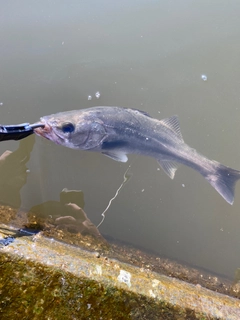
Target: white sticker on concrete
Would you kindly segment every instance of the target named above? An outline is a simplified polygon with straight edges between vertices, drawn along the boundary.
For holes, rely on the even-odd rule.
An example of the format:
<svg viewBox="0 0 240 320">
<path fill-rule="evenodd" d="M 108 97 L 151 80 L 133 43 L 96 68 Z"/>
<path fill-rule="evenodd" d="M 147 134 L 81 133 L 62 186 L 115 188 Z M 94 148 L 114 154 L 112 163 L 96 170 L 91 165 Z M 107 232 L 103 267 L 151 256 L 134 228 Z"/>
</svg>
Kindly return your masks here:
<svg viewBox="0 0 240 320">
<path fill-rule="evenodd" d="M 124 283 L 129 287 L 131 286 L 131 281 L 130 283 L 131 278 L 131 274 L 129 272 L 122 270 L 120 270 L 120 273 L 117 279 L 118 279 L 119 282 L 123 282 Z"/>
</svg>

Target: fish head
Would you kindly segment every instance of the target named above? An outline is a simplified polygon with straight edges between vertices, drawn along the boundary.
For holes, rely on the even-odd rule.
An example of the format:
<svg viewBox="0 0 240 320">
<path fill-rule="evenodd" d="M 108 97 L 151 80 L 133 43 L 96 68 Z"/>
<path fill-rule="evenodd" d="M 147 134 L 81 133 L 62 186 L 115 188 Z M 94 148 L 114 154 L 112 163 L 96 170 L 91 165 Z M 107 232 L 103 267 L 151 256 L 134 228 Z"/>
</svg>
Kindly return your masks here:
<svg viewBox="0 0 240 320">
<path fill-rule="evenodd" d="M 100 148 L 101 143 L 106 135 L 106 131 L 101 119 L 90 117 L 88 113 L 81 110 L 76 111 L 72 111 L 59 113 L 47 116 L 40 118 L 40 122 L 44 124 L 44 127 L 39 127 L 34 130 L 36 134 L 54 142 L 55 143 L 67 147 L 77 149 L 88 150 Z"/>
</svg>

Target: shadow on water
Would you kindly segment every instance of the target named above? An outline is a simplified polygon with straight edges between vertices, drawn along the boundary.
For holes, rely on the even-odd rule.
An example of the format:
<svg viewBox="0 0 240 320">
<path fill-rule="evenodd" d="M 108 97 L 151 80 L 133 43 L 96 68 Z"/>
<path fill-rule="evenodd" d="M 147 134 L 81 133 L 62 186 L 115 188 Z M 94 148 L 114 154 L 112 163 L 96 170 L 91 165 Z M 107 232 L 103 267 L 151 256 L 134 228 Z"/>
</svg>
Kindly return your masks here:
<svg viewBox="0 0 240 320">
<path fill-rule="evenodd" d="M 20 190 L 25 184 L 27 180 L 27 176 L 28 172 L 26 165 L 30 158 L 30 154 L 33 148 L 35 138 L 36 137 L 32 136 L 27 139 L 27 143 L 22 140 L 19 144 L 18 149 L 14 152 L 7 150 L 0 156 L 0 202 L 4 204 L 5 203 L 14 207 L 20 207 L 21 203 Z"/>
<path fill-rule="evenodd" d="M 19 142 L 19 146 L 15 152 L 7 150 L 0 156 L 0 205 L 1 210 L 0 223 L 9 223 L 14 226 L 21 228 L 25 226 L 29 229 L 43 230 L 48 224 L 74 233 L 89 234 L 95 237 L 104 240 L 97 228 L 89 219 L 83 210 L 84 204 L 84 196 L 82 191 L 68 190 L 65 187 L 60 194 L 60 201 L 48 201 L 38 205 L 33 206 L 28 212 L 21 207 L 21 196 L 20 192 L 22 187 L 26 184 L 27 180 L 28 171 L 26 164 L 30 158 L 30 154 L 33 148 L 35 137 L 31 136 L 27 140 Z"/>
</svg>

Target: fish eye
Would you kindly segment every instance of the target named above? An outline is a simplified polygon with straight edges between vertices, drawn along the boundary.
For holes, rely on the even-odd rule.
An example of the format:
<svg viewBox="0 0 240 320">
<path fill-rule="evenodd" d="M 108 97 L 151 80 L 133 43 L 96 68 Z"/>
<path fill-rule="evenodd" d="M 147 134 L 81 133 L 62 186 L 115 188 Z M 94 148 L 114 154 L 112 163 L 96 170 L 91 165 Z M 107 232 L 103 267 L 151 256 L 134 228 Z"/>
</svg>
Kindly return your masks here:
<svg viewBox="0 0 240 320">
<path fill-rule="evenodd" d="M 71 123 L 65 123 L 63 124 L 61 130 L 62 128 L 63 133 L 70 133 L 74 131 L 75 130 L 75 126 Z"/>
</svg>

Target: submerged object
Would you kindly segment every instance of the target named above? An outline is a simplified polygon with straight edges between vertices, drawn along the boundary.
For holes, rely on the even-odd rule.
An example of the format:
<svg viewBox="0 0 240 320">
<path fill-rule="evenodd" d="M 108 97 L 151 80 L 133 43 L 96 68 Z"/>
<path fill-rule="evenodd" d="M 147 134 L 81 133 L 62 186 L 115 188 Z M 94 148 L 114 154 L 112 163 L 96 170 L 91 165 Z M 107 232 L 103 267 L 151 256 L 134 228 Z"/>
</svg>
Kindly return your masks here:
<svg viewBox="0 0 240 320">
<path fill-rule="evenodd" d="M 156 158 L 161 167 L 172 180 L 179 164 L 183 164 L 192 168 L 201 174 L 218 192 L 228 203 L 233 204 L 235 183 L 240 177 L 240 171 L 235 170 L 225 166 L 216 161 L 210 160 L 197 152 L 185 143 L 182 136 L 177 116 L 161 120 L 151 118 L 149 114 L 138 110 L 119 107 L 107 107 L 104 106 L 85 109 L 63 112 L 42 117 L 39 122 L 45 126 L 34 129 L 35 133 L 48 139 L 58 144 L 71 148 L 99 152 L 117 161 L 126 162 L 128 159 L 126 154 L 140 154 Z"/>
</svg>

